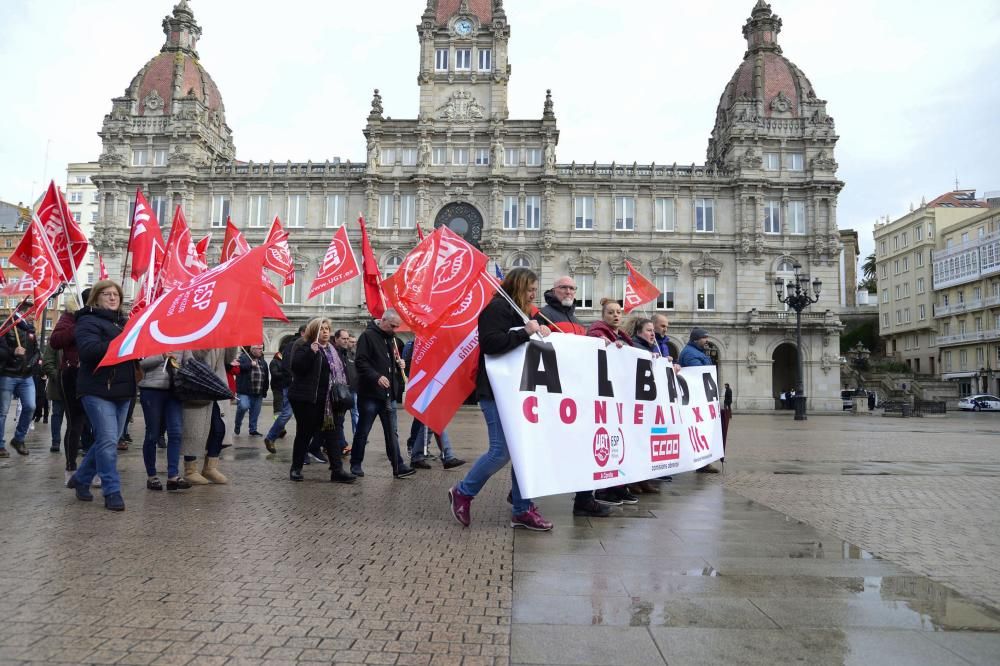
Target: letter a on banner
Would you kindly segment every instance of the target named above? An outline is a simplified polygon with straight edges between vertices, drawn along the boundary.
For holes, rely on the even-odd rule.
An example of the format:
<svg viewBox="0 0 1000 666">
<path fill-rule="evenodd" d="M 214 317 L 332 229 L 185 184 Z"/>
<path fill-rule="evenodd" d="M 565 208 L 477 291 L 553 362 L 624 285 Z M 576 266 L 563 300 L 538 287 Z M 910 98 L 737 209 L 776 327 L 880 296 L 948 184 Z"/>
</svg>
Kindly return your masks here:
<svg viewBox="0 0 1000 666">
<path fill-rule="evenodd" d="M 345 226 L 341 226 L 334 236 L 330 245 L 324 256 L 322 263 L 311 288 L 307 299 L 311 299 L 344 283 L 360 275 L 358 264 L 351 247 Z"/>
</svg>

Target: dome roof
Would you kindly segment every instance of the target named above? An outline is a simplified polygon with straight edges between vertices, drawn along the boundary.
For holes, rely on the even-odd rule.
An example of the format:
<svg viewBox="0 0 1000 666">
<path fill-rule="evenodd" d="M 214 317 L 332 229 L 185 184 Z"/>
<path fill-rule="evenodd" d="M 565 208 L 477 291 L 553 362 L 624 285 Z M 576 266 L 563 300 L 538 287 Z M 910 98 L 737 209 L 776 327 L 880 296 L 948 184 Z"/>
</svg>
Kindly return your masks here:
<svg viewBox="0 0 1000 666">
<path fill-rule="evenodd" d="M 736 101 L 756 102 L 760 105 L 764 116 L 799 117 L 805 114 L 801 102 L 817 99 L 811 83 L 798 67 L 783 56 L 776 39 L 781 29 L 781 19 L 772 13 L 771 8 L 764 0 L 758 0 L 751 16 L 744 25 L 743 33 L 749 44 L 743 61 L 737 69 L 721 96 L 718 111 L 728 112 Z"/>
<path fill-rule="evenodd" d="M 181 53 L 161 52 L 144 66 L 129 85 L 129 97 L 138 100 L 138 116 L 153 113 L 157 115 L 171 115 L 173 99 L 190 98 L 199 100 L 210 110 L 224 112 L 224 106 L 217 86 L 208 73 L 196 59 L 190 55 Z"/>
<path fill-rule="evenodd" d="M 186 0 L 181 0 L 173 9 L 172 14 L 165 17 L 162 24 L 166 39 L 160 53 L 150 60 L 136 75 L 129 86 L 126 96 L 139 102 L 135 111 L 140 115 L 173 115 L 175 101 L 194 99 L 199 101 L 212 111 L 224 114 L 224 106 L 217 86 L 209 74 L 199 62 L 196 47 L 201 31 Z"/>
<path fill-rule="evenodd" d="M 443 26 L 447 24 L 450 18 L 457 13 L 472 14 L 476 16 L 482 24 L 489 25 L 492 20 L 493 6 L 493 0 L 437 0 L 435 10 L 435 17 L 438 25 Z"/>
</svg>

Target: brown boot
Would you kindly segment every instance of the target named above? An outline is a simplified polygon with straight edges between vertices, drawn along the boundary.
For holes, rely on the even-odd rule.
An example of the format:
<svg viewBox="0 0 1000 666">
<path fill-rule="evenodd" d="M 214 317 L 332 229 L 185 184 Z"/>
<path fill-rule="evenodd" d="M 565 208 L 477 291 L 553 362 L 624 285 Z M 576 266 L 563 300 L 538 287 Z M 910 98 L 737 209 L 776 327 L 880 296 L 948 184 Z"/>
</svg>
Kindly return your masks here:
<svg viewBox="0 0 1000 666">
<path fill-rule="evenodd" d="M 202 471 L 202 476 L 212 483 L 219 484 L 228 484 L 228 479 L 218 469 L 219 458 L 215 457 L 206 457 L 204 467 Z"/>
<path fill-rule="evenodd" d="M 206 485 L 211 484 L 209 480 L 205 478 L 202 474 L 198 472 L 197 465 L 197 460 L 191 461 L 184 461 L 184 466 L 185 470 L 184 477 L 191 485 Z"/>
</svg>

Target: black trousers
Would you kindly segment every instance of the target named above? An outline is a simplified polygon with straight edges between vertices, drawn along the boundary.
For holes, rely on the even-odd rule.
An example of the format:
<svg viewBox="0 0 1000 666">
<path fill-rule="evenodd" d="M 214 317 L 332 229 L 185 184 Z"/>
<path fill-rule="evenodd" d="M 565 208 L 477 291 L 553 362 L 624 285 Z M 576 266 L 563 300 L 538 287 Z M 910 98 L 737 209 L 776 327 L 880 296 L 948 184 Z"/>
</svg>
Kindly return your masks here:
<svg viewBox="0 0 1000 666">
<path fill-rule="evenodd" d="M 76 392 L 77 368 L 65 368 L 58 374 L 64 398 L 64 411 L 67 423 L 64 439 L 64 447 L 66 462 L 66 470 L 71 471 L 76 470 L 82 433 L 87 423 L 82 404 Z"/>
<path fill-rule="evenodd" d="M 344 438 L 343 433 L 343 413 L 334 414 L 334 430 L 322 430 L 325 412 L 325 403 L 312 403 L 303 401 L 291 400 L 290 402 L 296 423 L 296 433 L 293 445 L 291 469 L 301 470 L 304 464 L 306 454 L 312 448 L 318 446 L 325 450 L 331 471 L 343 469 L 342 455 Z"/>
</svg>

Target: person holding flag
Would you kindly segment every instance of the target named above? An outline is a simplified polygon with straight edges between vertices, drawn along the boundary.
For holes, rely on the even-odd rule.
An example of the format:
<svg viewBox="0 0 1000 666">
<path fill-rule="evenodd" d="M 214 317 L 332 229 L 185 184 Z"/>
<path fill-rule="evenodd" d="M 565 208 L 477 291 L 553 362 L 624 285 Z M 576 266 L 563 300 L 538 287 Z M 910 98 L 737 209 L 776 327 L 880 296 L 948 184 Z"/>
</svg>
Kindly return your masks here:
<svg viewBox="0 0 1000 666">
<path fill-rule="evenodd" d="M 96 472 L 101 478 L 105 508 L 118 512 L 125 510 L 117 464 L 117 444 L 124 429 L 129 406 L 136 393 L 136 361 L 125 361 L 113 365 L 98 367 L 112 342 L 124 331 L 125 318 L 121 310 L 123 295 L 120 285 L 110 280 L 103 280 L 96 283 L 91 289 L 86 306 L 76 313 L 75 334 L 80 364 L 76 389 L 94 431 L 94 441 L 77 470 L 67 483 L 67 487 L 74 489 L 78 500 L 93 501 L 89 488 Z"/>
<path fill-rule="evenodd" d="M 35 409 L 35 386 L 34 375 L 40 363 L 40 353 L 35 332 L 32 313 L 35 304 L 30 300 L 24 300 L 12 314 L 15 323 L 0 339 L 0 458 L 10 457 L 4 443 L 6 422 L 12 399 L 16 396 L 20 402 L 21 412 L 11 440 L 11 447 L 21 455 L 28 455 L 29 452 L 24 440 L 29 430 Z"/>
<path fill-rule="evenodd" d="M 480 352 L 476 391 L 488 430 L 489 448 L 474 464 L 462 481 L 448 491 L 452 516 L 466 528 L 471 524 L 471 503 L 492 476 L 501 470 L 511 459 L 491 384 L 486 371 L 485 354 L 505 354 L 528 342 L 533 335 L 549 336 L 550 328 L 526 317 L 524 313 L 529 310 L 536 297 L 538 285 L 537 275 L 528 268 L 515 268 L 508 273 L 501 286 L 504 293 L 497 293 L 478 317 Z M 542 517 L 533 503 L 522 496 L 512 467 L 511 482 L 512 516 L 510 522 L 511 528 L 524 528 L 535 531 L 549 531 L 554 525 Z"/>
</svg>

